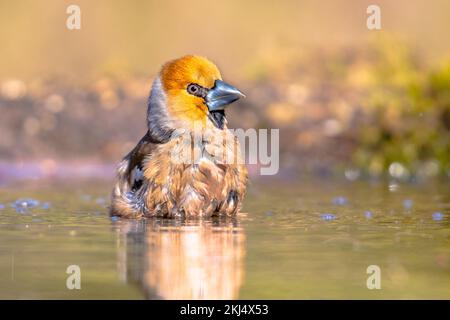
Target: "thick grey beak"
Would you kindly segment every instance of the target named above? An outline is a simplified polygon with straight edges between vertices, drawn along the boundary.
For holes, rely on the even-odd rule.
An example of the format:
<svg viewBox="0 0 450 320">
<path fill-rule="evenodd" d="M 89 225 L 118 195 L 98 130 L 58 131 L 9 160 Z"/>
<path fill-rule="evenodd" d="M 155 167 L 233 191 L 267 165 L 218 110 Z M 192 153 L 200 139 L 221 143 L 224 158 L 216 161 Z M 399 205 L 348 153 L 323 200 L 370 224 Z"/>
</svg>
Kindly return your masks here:
<svg viewBox="0 0 450 320">
<path fill-rule="evenodd" d="M 236 88 L 229 84 L 225 82 L 220 80 L 216 80 L 214 87 L 210 89 L 206 97 L 206 103 L 210 111 L 224 110 L 225 107 L 230 104 L 242 97 L 246 96 Z"/>
</svg>

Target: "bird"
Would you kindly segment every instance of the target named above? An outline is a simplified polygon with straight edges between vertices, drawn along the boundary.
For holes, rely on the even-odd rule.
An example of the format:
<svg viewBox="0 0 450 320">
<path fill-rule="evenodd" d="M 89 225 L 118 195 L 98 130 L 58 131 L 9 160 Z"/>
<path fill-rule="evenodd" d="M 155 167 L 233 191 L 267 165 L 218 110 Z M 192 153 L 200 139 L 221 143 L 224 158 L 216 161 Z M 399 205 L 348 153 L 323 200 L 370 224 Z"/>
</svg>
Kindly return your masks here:
<svg viewBox="0 0 450 320">
<path fill-rule="evenodd" d="M 223 80 L 218 67 L 205 57 L 194 55 L 187 55 L 164 64 L 153 82 L 147 105 L 147 131 L 134 148 L 122 159 L 117 168 L 117 181 L 113 187 L 110 211 L 111 216 L 126 218 L 141 218 L 160 217 L 165 218 L 194 217 L 235 216 L 239 211 L 245 196 L 248 179 L 248 173 L 240 151 L 239 140 L 228 127 L 225 111 L 227 106 L 245 96 L 240 90 Z"/>
</svg>

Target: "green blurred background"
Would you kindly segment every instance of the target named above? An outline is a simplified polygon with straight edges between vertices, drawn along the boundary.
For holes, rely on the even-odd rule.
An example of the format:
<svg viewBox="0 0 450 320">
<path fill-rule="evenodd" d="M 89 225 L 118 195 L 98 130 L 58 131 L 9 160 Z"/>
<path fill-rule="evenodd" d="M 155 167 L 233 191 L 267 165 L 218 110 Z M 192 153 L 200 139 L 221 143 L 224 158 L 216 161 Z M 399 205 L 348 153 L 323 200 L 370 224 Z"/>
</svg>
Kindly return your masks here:
<svg viewBox="0 0 450 320">
<path fill-rule="evenodd" d="M 450 18 L 450 1 L 256 1 L 81 1 L 48 0 L 44 1 L 2 1 L 0 8 L 0 178 L 8 176 L 12 169 L 32 163 L 44 174 L 56 173 L 63 164 L 70 168 L 92 164 L 114 164 L 132 148 L 145 131 L 146 100 L 154 76 L 165 61 L 187 54 L 205 55 L 218 64 L 224 78 L 244 91 L 248 98 L 230 108 L 230 127 L 257 128 L 280 128 L 281 173 L 293 171 L 328 173 L 343 173 L 351 180 L 363 175 L 377 176 L 390 175 L 399 178 L 441 176 L 450 175 Z M 366 9 L 371 3 L 381 6 L 382 29 L 369 31 L 366 26 Z M 81 7 L 81 30 L 68 30 L 66 8 L 73 3 Z"/>
</svg>

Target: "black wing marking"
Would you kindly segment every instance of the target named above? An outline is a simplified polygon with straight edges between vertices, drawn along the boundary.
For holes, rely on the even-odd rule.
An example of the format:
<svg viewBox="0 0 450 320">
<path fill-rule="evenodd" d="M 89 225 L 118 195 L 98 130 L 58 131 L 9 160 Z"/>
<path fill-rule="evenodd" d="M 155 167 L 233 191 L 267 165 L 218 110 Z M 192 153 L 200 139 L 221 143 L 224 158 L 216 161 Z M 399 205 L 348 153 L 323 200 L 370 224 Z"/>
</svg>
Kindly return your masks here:
<svg viewBox="0 0 450 320">
<path fill-rule="evenodd" d="M 143 178 L 143 162 L 146 156 L 150 155 L 155 148 L 160 142 L 153 140 L 149 132 L 148 132 L 141 139 L 136 146 L 125 158 L 128 162 L 128 165 L 126 173 L 127 180 L 131 187 L 131 190 L 134 191 L 138 189 L 142 186 Z"/>
</svg>

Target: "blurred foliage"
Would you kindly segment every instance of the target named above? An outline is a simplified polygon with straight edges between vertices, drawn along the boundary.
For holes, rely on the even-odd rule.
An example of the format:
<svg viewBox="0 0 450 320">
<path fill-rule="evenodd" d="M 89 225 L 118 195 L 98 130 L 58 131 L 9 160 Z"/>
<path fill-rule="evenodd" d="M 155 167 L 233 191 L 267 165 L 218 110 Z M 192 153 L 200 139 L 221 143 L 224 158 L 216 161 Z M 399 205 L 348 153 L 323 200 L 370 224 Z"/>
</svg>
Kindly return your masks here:
<svg viewBox="0 0 450 320">
<path fill-rule="evenodd" d="M 398 163 L 405 167 L 405 173 L 421 171 L 426 174 L 433 174 L 435 170 L 443 172 L 450 169 L 450 66 L 448 62 L 430 70 L 420 67 L 418 59 L 412 55 L 412 51 L 391 39 L 385 39 L 372 48 L 374 62 L 369 66 L 370 86 L 362 102 L 366 116 L 356 130 L 357 146 L 353 159 L 358 165 L 369 170 L 372 174 L 380 174 L 383 169 L 388 169 L 391 164 Z"/>
<path fill-rule="evenodd" d="M 247 99 L 240 101 L 228 109 L 230 127 L 253 128 L 280 128 L 280 168 L 307 171 L 332 172 L 336 169 L 349 171 L 349 178 L 358 176 L 364 171 L 376 177 L 387 172 L 395 178 L 407 178 L 413 175 L 432 176 L 450 173 L 450 59 L 428 63 L 418 50 L 391 36 L 377 35 L 367 46 L 300 49 L 275 42 L 267 43 L 243 69 L 241 81 L 232 81 L 247 94 Z M 2 81 L 0 89 L 0 108 L 3 113 L 0 119 L 0 156 L 2 160 L 14 161 L 32 159 L 84 159 L 114 163 L 130 150 L 145 132 L 146 101 L 152 81 L 151 77 L 117 75 L 113 72 L 104 72 L 85 85 L 75 85 L 63 77 L 44 76 L 30 80 L 10 79 Z"/>
<path fill-rule="evenodd" d="M 428 176 L 449 173 L 450 167 L 450 59 L 446 58 L 431 65 L 425 62 L 420 51 L 391 35 L 381 34 L 370 39 L 367 46 L 314 50 L 300 55 L 294 50 L 286 50 L 275 55 L 281 59 L 273 59 L 275 48 L 268 48 L 262 56 L 254 61 L 249 70 L 254 96 L 267 105 L 264 109 L 263 117 L 259 115 L 262 126 L 280 127 L 285 140 L 281 147 L 292 166 L 308 167 L 311 162 L 325 170 L 336 167 L 360 170 L 376 177 L 388 172 L 395 178 L 408 178 L 413 175 Z"/>
<path fill-rule="evenodd" d="M 67 30 L 66 25 L 68 0 L 22 0 L 10 1 L 0 0 L 0 39 L 1 47 L 0 72 L 0 161 L 17 162 L 39 159 L 55 164 L 62 159 L 115 162 L 133 147 L 145 130 L 146 101 L 153 76 L 165 61 L 186 54 L 205 55 L 219 65 L 225 80 L 237 85 L 248 97 L 229 108 L 229 127 L 280 128 L 280 168 L 325 172 L 349 170 L 349 176 L 354 177 L 365 171 L 376 176 L 388 171 L 392 176 L 405 177 L 415 174 L 433 175 L 446 172 L 449 176 L 449 92 L 450 42 L 443 40 L 448 38 L 450 1 L 444 0 L 376 1 L 382 10 L 382 30 L 369 31 L 366 26 L 368 3 L 358 0 L 331 1 L 327 2 L 310 0 L 246 1 L 233 0 L 218 2 L 195 0 L 189 1 L 189 11 L 177 0 L 160 1 L 78 0 L 82 15 L 81 30 Z"/>
</svg>

